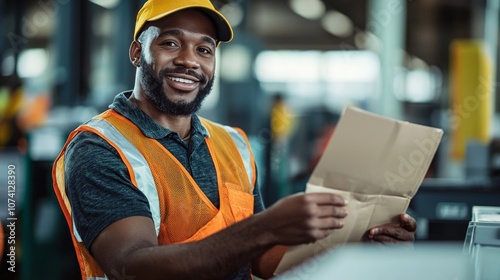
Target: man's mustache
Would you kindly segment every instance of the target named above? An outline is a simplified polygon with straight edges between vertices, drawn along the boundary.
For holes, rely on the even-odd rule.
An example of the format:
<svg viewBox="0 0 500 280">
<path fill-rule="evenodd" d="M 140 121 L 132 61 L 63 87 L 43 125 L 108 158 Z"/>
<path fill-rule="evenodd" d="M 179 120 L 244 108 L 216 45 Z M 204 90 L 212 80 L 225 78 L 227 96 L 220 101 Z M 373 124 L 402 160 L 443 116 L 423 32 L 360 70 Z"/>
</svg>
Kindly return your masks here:
<svg viewBox="0 0 500 280">
<path fill-rule="evenodd" d="M 159 76 L 161 78 L 165 78 L 170 74 L 180 74 L 189 75 L 195 78 L 200 81 L 200 84 L 206 84 L 207 78 L 202 75 L 197 73 L 193 70 L 187 69 L 184 67 L 176 67 L 174 68 L 165 68 L 160 71 Z"/>
</svg>

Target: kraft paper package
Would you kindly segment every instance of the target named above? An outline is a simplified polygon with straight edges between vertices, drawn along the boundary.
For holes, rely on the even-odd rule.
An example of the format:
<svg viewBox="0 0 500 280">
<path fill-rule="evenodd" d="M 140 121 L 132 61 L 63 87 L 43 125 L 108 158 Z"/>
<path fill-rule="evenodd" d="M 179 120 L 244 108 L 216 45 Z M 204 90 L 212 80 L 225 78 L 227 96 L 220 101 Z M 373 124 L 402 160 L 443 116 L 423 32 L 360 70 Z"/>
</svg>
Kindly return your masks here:
<svg viewBox="0 0 500 280">
<path fill-rule="evenodd" d="M 344 112 L 320 160 L 307 184 L 305 193 L 326 192 L 339 194 L 348 200 L 348 215 L 342 229 L 332 231 L 329 236 L 311 244 L 289 247 L 274 274 L 278 274 L 310 258 L 318 255 L 333 247 L 352 242 L 360 242 L 369 228 L 388 223 L 398 223 L 400 214 L 406 212 L 411 199 L 416 193 L 424 178 L 441 140 L 443 133 L 441 129 L 434 128 L 396 120 L 377 115 L 354 107 L 347 107 Z"/>
</svg>

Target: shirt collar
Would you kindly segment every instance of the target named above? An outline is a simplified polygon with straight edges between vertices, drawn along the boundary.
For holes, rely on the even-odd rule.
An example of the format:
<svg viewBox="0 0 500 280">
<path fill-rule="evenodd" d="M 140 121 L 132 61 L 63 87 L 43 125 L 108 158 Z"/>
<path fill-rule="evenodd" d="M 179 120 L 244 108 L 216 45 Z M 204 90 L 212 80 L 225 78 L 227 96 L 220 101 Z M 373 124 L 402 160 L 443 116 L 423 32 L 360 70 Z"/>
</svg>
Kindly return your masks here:
<svg viewBox="0 0 500 280">
<path fill-rule="evenodd" d="M 173 133 L 176 133 L 158 124 L 148 115 L 128 99 L 131 95 L 133 91 L 126 91 L 118 94 L 114 99 L 113 103 L 109 107 L 128 119 L 136 125 L 146 137 L 157 139 L 163 138 Z M 196 114 L 193 113 L 191 121 L 191 135 L 200 134 L 204 137 L 209 137 L 208 131 L 206 129 L 202 124 L 199 118 Z"/>
</svg>

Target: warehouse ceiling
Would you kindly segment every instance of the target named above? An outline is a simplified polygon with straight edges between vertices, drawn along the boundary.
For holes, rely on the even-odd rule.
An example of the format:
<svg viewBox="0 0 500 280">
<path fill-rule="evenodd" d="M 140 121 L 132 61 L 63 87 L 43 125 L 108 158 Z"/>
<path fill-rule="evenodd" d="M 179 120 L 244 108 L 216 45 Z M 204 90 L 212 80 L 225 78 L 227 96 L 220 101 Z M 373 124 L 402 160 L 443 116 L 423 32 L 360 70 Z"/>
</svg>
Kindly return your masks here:
<svg viewBox="0 0 500 280">
<path fill-rule="evenodd" d="M 358 33 L 366 31 L 369 0 L 322 0 L 327 11 L 335 10 L 347 16 L 352 22 L 354 28 L 352 34 L 345 37 L 335 36 L 324 30 L 321 25 L 321 20 L 311 20 L 300 16 L 291 9 L 290 4 L 291 0 L 249 0 L 247 17 L 245 27 L 252 34 L 261 39 L 267 49 L 297 49 L 304 50 L 309 49 L 328 50 L 357 48 L 354 38 Z M 448 62 L 449 45 L 453 39 L 462 38 L 477 38 L 483 36 L 482 31 L 485 0 L 407 0 L 407 10 L 405 40 L 405 51 L 410 55 L 420 58 L 430 65 L 445 66 Z"/>
<path fill-rule="evenodd" d="M 244 7 L 244 20 L 239 28 L 243 28 L 250 34 L 260 39 L 264 46 L 268 49 L 323 50 L 336 50 L 357 49 L 361 48 L 355 43 L 355 36 L 366 31 L 368 12 L 368 6 L 373 0 L 305 0 L 311 2 L 320 1 L 324 4 L 325 11 L 337 11 L 349 18 L 352 23 L 353 31 L 347 36 L 335 36 L 328 32 L 322 27 L 320 19 L 306 19 L 292 10 L 290 3 L 297 0 L 211 0 L 219 8 L 223 8 L 227 3 Z M 407 54 L 417 57 L 429 64 L 444 68 L 448 65 L 449 49 L 452 40 L 462 38 L 482 38 L 483 34 L 485 4 L 486 0 L 386 0 L 390 1 L 406 1 L 407 9 L 405 40 L 404 49 Z M 47 24 L 37 29 L 37 35 L 32 41 L 38 40 L 41 35 L 48 37 L 48 33 L 54 28 L 51 24 Z M 22 0 L 27 7 L 38 8 L 40 1 L 34 0 Z M 28 13 L 25 17 L 32 18 L 35 11 L 30 8 L 26 8 Z"/>
</svg>

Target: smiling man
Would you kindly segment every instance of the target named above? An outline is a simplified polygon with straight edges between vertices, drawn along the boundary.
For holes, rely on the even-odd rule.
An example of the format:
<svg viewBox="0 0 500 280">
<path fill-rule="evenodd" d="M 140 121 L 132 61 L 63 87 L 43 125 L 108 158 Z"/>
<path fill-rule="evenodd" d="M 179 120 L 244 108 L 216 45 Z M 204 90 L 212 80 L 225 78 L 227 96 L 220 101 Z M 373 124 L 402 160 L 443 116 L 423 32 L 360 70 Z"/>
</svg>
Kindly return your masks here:
<svg viewBox="0 0 500 280">
<path fill-rule="evenodd" d="M 53 168 L 54 188 L 69 225 L 80 265 L 83 279 L 221 279 L 251 279 L 251 274 L 266 278 L 271 277 L 287 246 L 313 242 L 325 237 L 333 230 L 343 228 L 347 202 L 340 196 L 332 194 L 299 194 L 284 198 L 265 211 L 256 181 L 256 167 L 246 136 L 241 130 L 215 123 L 200 117 L 196 113 L 213 86 L 217 46 L 232 39 L 232 29 L 224 17 L 206 0 L 148 0 L 138 14 L 133 42 L 130 47 L 130 60 L 137 69 L 134 90 L 118 94 L 108 110 L 95 117 L 72 132 Z M 387 243 L 414 241 L 415 221 L 410 216 L 402 215 L 400 224 L 383 225 L 372 229 L 368 235 L 371 241 Z"/>
</svg>

